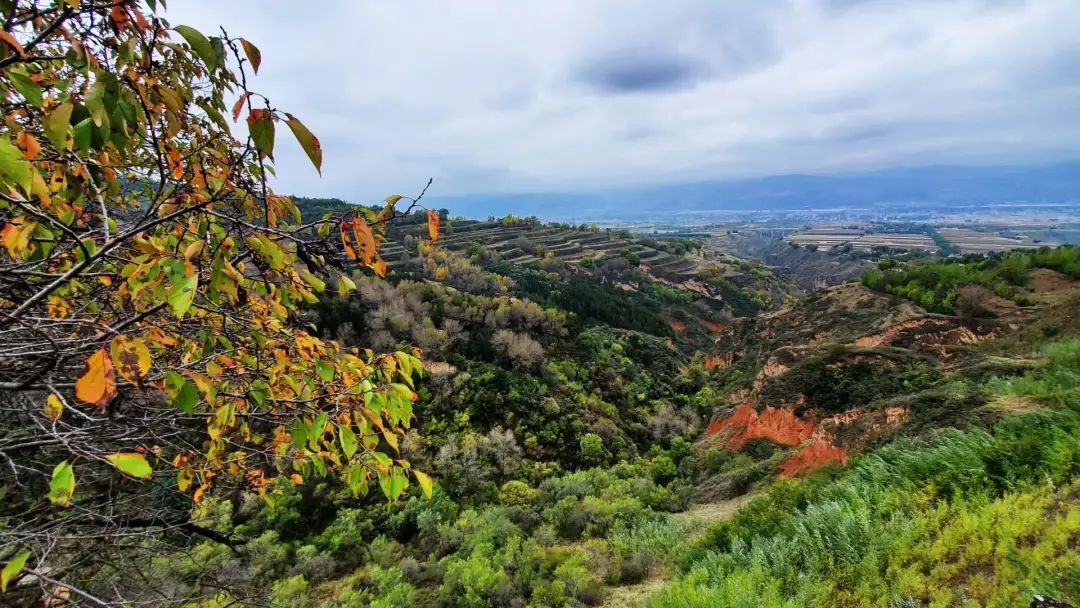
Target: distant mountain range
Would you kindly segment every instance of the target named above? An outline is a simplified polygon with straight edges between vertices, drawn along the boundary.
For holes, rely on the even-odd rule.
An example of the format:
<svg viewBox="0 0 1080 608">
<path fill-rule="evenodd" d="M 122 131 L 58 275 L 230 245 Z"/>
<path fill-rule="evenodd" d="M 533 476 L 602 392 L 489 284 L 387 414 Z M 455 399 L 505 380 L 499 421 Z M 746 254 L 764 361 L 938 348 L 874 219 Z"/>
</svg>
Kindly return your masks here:
<svg viewBox="0 0 1080 608">
<path fill-rule="evenodd" d="M 502 216 L 511 213 L 521 216 L 535 215 L 545 220 L 588 220 L 657 218 L 663 216 L 704 216 L 758 210 L 778 210 L 913 207 L 966 206 L 1008 203 L 1080 203 L 1080 161 L 1019 166 L 931 166 L 891 169 L 870 172 L 817 175 L 785 175 L 725 181 L 710 181 L 572 193 L 485 194 L 432 197 L 431 204 L 449 209 L 451 214 L 471 217 Z"/>
</svg>

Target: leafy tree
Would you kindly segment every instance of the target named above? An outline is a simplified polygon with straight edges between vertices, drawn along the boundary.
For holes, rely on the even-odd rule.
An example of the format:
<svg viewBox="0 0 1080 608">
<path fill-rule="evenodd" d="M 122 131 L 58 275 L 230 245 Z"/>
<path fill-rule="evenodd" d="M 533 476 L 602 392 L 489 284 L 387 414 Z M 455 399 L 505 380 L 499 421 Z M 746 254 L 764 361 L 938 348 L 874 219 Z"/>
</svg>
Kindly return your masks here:
<svg viewBox="0 0 1080 608">
<path fill-rule="evenodd" d="M 287 126 L 318 171 L 323 160 L 319 142 L 303 123 L 248 87 L 261 64 L 260 51 L 249 41 L 222 33 L 211 38 L 188 26 L 172 26 L 158 14 L 155 0 L 0 1 L 0 99 L 5 113 L 0 133 L 0 301 L 0 560 L 7 564 L 0 589 L 25 599 L 62 583 L 71 596 L 89 604 L 120 603 L 124 598 L 98 596 L 79 585 L 121 551 L 135 563 L 132 552 L 167 530 L 169 535 L 198 534 L 231 545 L 234 539 L 189 519 L 192 505 L 214 490 L 238 503 L 248 493 L 269 494 L 283 484 L 302 484 L 307 478 L 339 475 L 357 495 L 376 482 L 391 501 L 401 495 L 413 477 L 427 493 L 431 482 L 396 455 L 399 437 L 412 418 L 413 377 L 421 371 L 416 352 L 379 354 L 320 339 L 308 331 L 299 312 L 332 284 L 343 294 L 354 285 L 340 270 L 337 238 L 347 257 L 380 277 L 386 269 L 377 252 L 386 223 L 419 207 L 418 199 L 390 196 L 380 210 L 356 209 L 304 223 L 294 202 L 271 191 L 276 130 Z M 431 243 L 438 238 L 438 213 L 428 212 Z M 246 134 L 234 134 L 229 117 L 246 122 Z M 37 592 L 22 579 L 33 573 Z M 410 209 L 394 211 L 403 198 Z"/>
</svg>

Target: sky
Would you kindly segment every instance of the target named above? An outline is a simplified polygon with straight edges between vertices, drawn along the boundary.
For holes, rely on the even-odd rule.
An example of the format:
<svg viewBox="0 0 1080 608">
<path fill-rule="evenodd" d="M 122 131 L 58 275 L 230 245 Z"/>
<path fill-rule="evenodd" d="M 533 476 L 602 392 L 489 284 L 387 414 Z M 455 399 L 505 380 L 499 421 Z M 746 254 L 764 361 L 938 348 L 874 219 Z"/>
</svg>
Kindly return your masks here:
<svg viewBox="0 0 1080 608">
<path fill-rule="evenodd" d="M 248 38 L 262 50 L 263 66 L 251 86 L 303 121 L 321 138 L 325 159 L 321 179 L 283 128 L 278 137 L 278 192 L 310 196 L 334 196 L 358 202 L 375 201 L 390 193 L 414 194 L 432 177 L 432 194 L 572 191 L 792 173 L 824 173 L 931 164 L 979 164 L 1044 162 L 1080 158 L 1080 11 L 1075 0 L 664 0 L 171 0 L 165 16 L 171 23 Z"/>
</svg>

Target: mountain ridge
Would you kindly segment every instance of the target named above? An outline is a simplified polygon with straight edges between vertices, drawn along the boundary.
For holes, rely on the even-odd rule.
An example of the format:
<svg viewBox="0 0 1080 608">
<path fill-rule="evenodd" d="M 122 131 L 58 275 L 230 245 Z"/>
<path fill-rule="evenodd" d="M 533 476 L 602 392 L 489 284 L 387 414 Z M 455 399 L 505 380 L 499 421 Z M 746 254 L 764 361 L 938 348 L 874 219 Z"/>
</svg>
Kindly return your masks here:
<svg viewBox="0 0 1080 608">
<path fill-rule="evenodd" d="M 929 206 L 947 204 L 987 205 L 1020 201 L 1045 204 L 1080 203 L 1080 160 L 1030 165 L 935 165 L 890 168 L 872 171 L 822 174 L 788 174 L 729 180 L 708 180 L 651 186 L 594 190 L 580 193 L 546 192 L 436 196 L 429 198 L 433 205 L 447 208 L 452 214 L 479 217 L 510 212 L 520 215 L 535 215 L 547 220 L 595 219 L 638 219 L 675 214 L 710 214 L 768 209 L 779 210 L 884 207 L 915 204 Z"/>
</svg>

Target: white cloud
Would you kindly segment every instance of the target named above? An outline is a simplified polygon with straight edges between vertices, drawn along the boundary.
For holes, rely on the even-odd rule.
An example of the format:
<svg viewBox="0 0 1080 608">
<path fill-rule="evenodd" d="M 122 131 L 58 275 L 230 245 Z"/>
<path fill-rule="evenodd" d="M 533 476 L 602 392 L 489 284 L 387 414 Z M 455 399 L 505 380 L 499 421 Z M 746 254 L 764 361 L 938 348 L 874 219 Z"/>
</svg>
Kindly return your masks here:
<svg viewBox="0 0 1080 608">
<path fill-rule="evenodd" d="M 810 1 L 743 2 L 622 0 L 521 2 L 420 0 L 410 1 L 175 0 L 166 17 L 210 32 L 220 25 L 255 42 L 263 50 L 263 69 L 253 86 L 305 121 L 321 138 L 325 151 L 324 177 L 320 180 L 295 146 L 279 143 L 279 191 L 370 200 L 389 192 L 415 190 L 434 176 L 436 193 L 558 190 L 775 173 L 847 170 L 911 164 L 1009 162 L 1075 157 L 1080 136 L 1080 14 L 1072 0 L 992 1 Z"/>
</svg>

